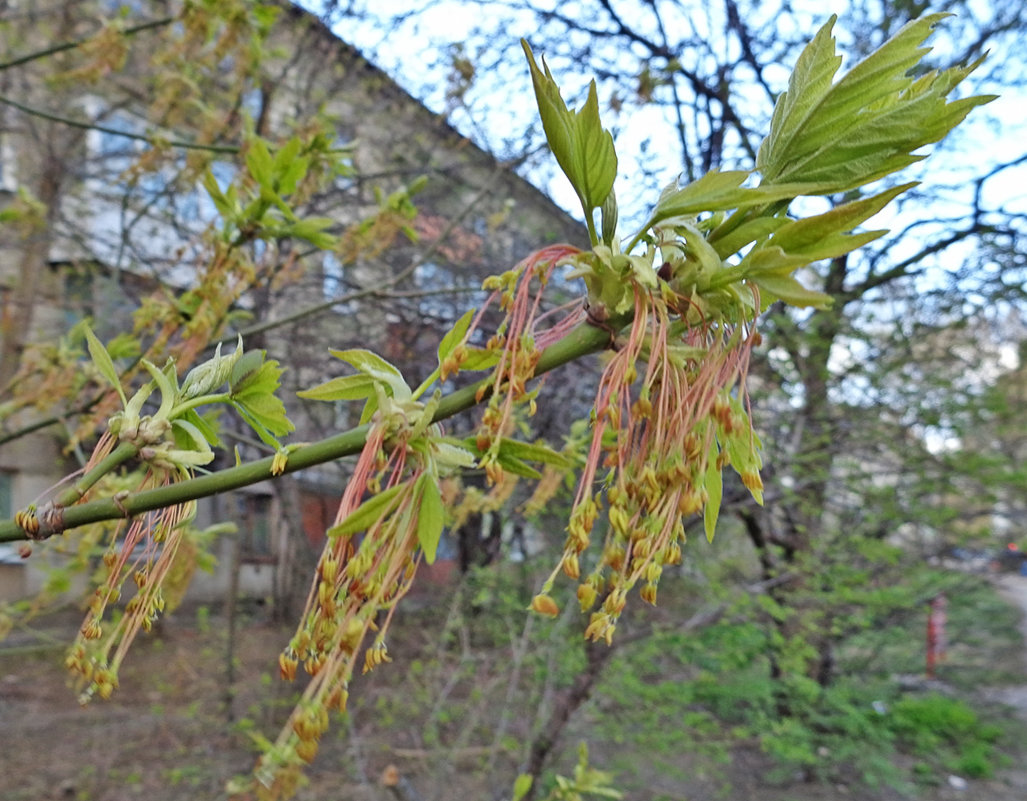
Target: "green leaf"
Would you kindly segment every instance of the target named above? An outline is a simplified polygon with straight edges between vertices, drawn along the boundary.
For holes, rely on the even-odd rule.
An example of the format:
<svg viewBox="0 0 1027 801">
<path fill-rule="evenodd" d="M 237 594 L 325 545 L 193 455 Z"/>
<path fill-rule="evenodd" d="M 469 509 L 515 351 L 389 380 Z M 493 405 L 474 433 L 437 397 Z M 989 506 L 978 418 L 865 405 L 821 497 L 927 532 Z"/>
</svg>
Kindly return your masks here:
<svg viewBox="0 0 1027 801">
<path fill-rule="evenodd" d="M 538 462 L 564 468 L 571 467 L 571 462 L 562 454 L 541 443 L 528 443 L 516 440 L 503 438 L 500 443 L 499 453 L 519 460 Z"/>
<path fill-rule="evenodd" d="M 356 375 L 334 378 L 310 389 L 298 391 L 297 395 L 302 398 L 321 401 L 356 400 L 370 397 L 374 395 L 375 380 L 366 374 L 361 373 Z"/>
<path fill-rule="evenodd" d="M 237 396 L 234 399 L 237 404 L 248 412 L 251 417 L 256 420 L 265 428 L 277 437 L 290 433 L 295 427 L 287 417 L 284 405 L 280 399 L 270 394 L 253 392 Z"/>
<path fill-rule="evenodd" d="M 233 367 L 232 379 L 236 379 L 231 386 L 231 392 L 233 397 L 252 394 L 272 394 L 278 389 L 283 369 L 279 367 L 277 360 L 266 360 L 266 350 L 254 351 L 260 356 L 260 364 L 255 366 L 255 360 L 251 358 L 237 376 L 237 371 Z M 236 364 L 243 362 L 247 355 Z"/>
<path fill-rule="evenodd" d="M 502 437 L 494 450 L 489 450 L 499 465 L 506 471 L 518 476 L 533 479 L 540 479 L 542 474 L 527 462 L 532 461 L 550 464 L 564 468 L 569 467 L 571 463 L 561 454 L 543 445 L 526 443 Z M 484 455 L 486 453 L 478 450 L 475 437 L 469 437 L 464 440 L 465 447 L 472 452 Z"/>
<path fill-rule="evenodd" d="M 161 392 L 161 401 L 157 413 L 153 416 L 157 419 L 168 419 L 169 414 L 177 398 L 177 388 L 170 377 L 146 359 L 142 359 L 141 364 L 151 376 L 155 384 Z"/>
<path fill-rule="evenodd" d="M 365 349 L 333 350 L 329 352 L 334 356 L 346 362 L 362 373 L 374 379 L 385 387 L 389 395 L 399 400 L 406 400 L 412 398 L 412 391 L 403 378 L 402 374 L 395 366 L 371 351 Z"/>
<path fill-rule="evenodd" d="M 514 785 L 512 801 L 521 801 L 529 791 L 533 783 L 533 776 L 529 774 L 520 774 L 515 781 Z"/>
<path fill-rule="evenodd" d="M 802 52 L 790 76 L 788 89 L 778 97 L 772 117 L 769 134 L 761 145 L 757 159 L 757 167 L 768 181 L 774 179 L 773 166 L 780 158 L 779 153 L 786 152 L 789 144 L 804 120 L 809 116 L 811 110 L 824 98 L 831 87 L 834 76 L 843 60 L 835 51 L 835 41 L 831 33 L 838 16 L 833 14 Z"/>
<path fill-rule="evenodd" d="M 787 91 L 778 100 L 768 137 L 761 146 L 756 163 L 765 183 L 809 182 L 822 185 L 819 195 L 846 191 L 878 179 L 924 158 L 912 153 L 927 144 L 939 141 L 975 107 L 992 100 L 994 96 L 977 96 L 946 103 L 946 97 L 981 61 L 915 78 L 911 74 L 929 49 L 919 46 L 945 14 L 929 14 L 910 23 L 837 82 L 831 83 L 841 60 L 835 55 L 835 42 L 831 34 L 834 17 L 821 30 L 800 57 Z"/>
<path fill-rule="evenodd" d="M 508 454 L 499 453 L 496 457 L 496 462 L 507 472 L 520 477 L 536 480 L 540 479 L 542 475 L 539 471 L 523 461 Z"/>
<path fill-rule="evenodd" d="M 188 422 L 198 430 L 211 447 L 221 447 L 221 442 L 218 435 L 218 428 L 216 411 L 211 411 L 201 416 L 195 409 L 190 409 L 176 419 Z"/>
<path fill-rule="evenodd" d="M 522 47 L 529 62 L 532 80 L 540 115 L 549 145 L 561 168 L 568 178 L 580 200 L 587 218 L 591 219 L 592 211 L 603 204 L 612 190 L 617 172 L 617 159 L 612 136 L 602 125 L 599 113 L 596 83 L 591 81 L 585 105 L 577 112 L 569 111 L 561 96 L 559 88 L 543 58 L 543 70 L 539 70 L 529 44 L 521 39 Z"/>
<path fill-rule="evenodd" d="M 398 484 L 383 491 L 373 496 L 359 506 L 339 524 L 327 530 L 326 535 L 330 537 L 349 535 L 366 530 L 379 520 L 383 520 L 395 509 L 399 502 L 397 494 L 408 487 L 404 484 Z"/>
<path fill-rule="evenodd" d="M 438 347 L 438 363 L 440 367 L 445 359 L 449 357 L 457 347 L 463 340 L 469 328 L 475 312 L 472 308 L 463 315 L 443 337 Z"/>
<path fill-rule="evenodd" d="M 97 369 L 116 390 L 122 402 L 123 407 L 127 405 L 127 400 L 121 385 L 117 371 L 108 352 L 100 341 L 87 325 L 84 330 L 89 352 L 93 362 Z"/>
<path fill-rule="evenodd" d="M 117 335 L 107 343 L 107 350 L 112 359 L 117 359 L 121 358 L 130 359 L 135 359 L 139 357 L 141 353 L 141 347 L 139 339 L 130 333 L 124 332 Z"/>
<path fill-rule="evenodd" d="M 251 350 L 243 354 L 233 366 L 229 381 L 230 391 L 234 391 L 242 386 L 249 377 L 258 371 L 264 362 L 266 353 L 262 350 Z"/>
<path fill-rule="evenodd" d="M 293 137 L 275 153 L 272 163 L 272 170 L 275 177 L 275 189 L 282 194 L 292 194 L 296 189 L 298 184 L 305 176 L 309 167 L 309 158 L 300 154 L 304 143 L 297 137 Z"/>
<path fill-rule="evenodd" d="M 811 307 L 823 309 L 828 308 L 832 305 L 833 301 L 831 296 L 821 292 L 805 288 L 793 277 L 789 275 L 765 275 L 752 276 L 748 279 L 761 290 L 761 303 L 764 308 L 777 299 L 781 300 L 790 305 L 802 308 Z"/>
<path fill-rule="evenodd" d="M 259 187 L 271 189 L 273 185 L 273 162 L 272 157 L 265 141 L 258 137 L 254 137 L 247 144 L 245 160 L 248 171 Z"/>
<path fill-rule="evenodd" d="M 431 438 L 430 442 L 433 457 L 438 467 L 444 471 L 459 468 L 470 468 L 475 466 L 478 458 L 476 454 L 456 441 L 449 438 Z"/>
<path fill-rule="evenodd" d="M 740 267 L 743 275 L 751 279 L 766 276 L 789 276 L 797 269 L 809 263 L 809 259 L 801 255 L 791 255 L 771 243 L 752 249 L 741 262 Z"/>
<path fill-rule="evenodd" d="M 479 371 L 489 369 L 495 366 L 499 361 L 501 354 L 499 351 L 471 347 L 467 349 L 467 355 L 461 365 L 461 371 Z"/>
<path fill-rule="evenodd" d="M 669 218 L 683 216 L 694 216 L 703 212 L 733 209 L 744 206 L 767 202 L 758 190 L 742 187 L 743 182 L 750 177 L 751 171 L 718 171 L 714 170 L 683 187 L 677 188 L 673 184 L 662 193 L 647 227 Z"/>
<path fill-rule="evenodd" d="M 221 217 L 227 220 L 232 218 L 236 211 L 234 205 L 221 189 L 212 171 L 208 168 L 204 174 L 201 183 Z"/>
<path fill-rule="evenodd" d="M 256 369 L 251 369 L 253 362 L 251 358 L 237 384 L 231 389 L 231 399 L 236 407 L 265 443 L 277 448 L 279 445 L 273 436 L 282 436 L 294 430 L 294 426 L 287 417 L 283 403 L 274 395 L 280 384 L 280 377 L 283 371 L 276 360 L 266 360 L 264 351 L 259 351 L 263 363 Z"/>
<path fill-rule="evenodd" d="M 183 418 L 178 418 L 172 421 L 172 427 L 176 445 L 181 449 L 198 451 L 205 454 L 211 452 L 210 446 L 201 430 L 191 422 Z"/>
<path fill-rule="evenodd" d="M 427 563 L 432 564 L 435 560 L 438 546 L 443 529 L 444 521 L 444 509 L 440 489 L 435 479 L 427 473 L 422 473 L 418 478 L 415 484 L 418 499 L 417 538 Z"/>
<path fill-rule="evenodd" d="M 810 262 L 844 255 L 883 235 L 886 231 L 880 230 L 851 234 L 847 233 L 877 213 L 898 195 L 917 185 L 916 181 L 893 188 L 875 195 L 837 206 L 825 213 L 792 221 L 780 228 L 768 241 L 790 255 L 802 255 Z"/>
<path fill-rule="evenodd" d="M 709 455 L 704 484 L 708 498 L 704 508 L 704 527 L 707 539 L 711 544 L 714 538 L 721 505 L 723 489 L 723 481 L 721 472 L 717 467 L 717 447 L 714 442 Z"/>
<path fill-rule="evenodd" d="M 338 244 L 338 238 L 324 231 L 336 223 L 334 219 L 326 217 L 310 217 L 296 221 L 283 232 L 286 235 L 304 240 L 321 249 L 330 249 Z"/>
<path fill-rule="evenodd" d="M 789 222 L 788 218 L 784 216 L 773 216 L 771 217 L 759 217 L 743 223 L 733 230 L 723 235 L 718 235 L 719 228 L 711 233 L 708 240 L 721 258 L 725 259 L 741 250 L 748 244 L 764 239 Z"/>
</svg>

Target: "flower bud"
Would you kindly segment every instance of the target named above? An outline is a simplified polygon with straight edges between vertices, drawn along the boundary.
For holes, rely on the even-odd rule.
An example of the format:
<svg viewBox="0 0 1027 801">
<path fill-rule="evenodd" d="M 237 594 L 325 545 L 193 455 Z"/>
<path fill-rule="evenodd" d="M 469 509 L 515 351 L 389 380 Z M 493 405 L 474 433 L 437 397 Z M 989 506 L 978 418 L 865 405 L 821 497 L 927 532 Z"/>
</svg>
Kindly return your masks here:
<svg viewBox="0 0 1027 801">
<path fill-rule="evenodd" d="M 530 608 L 537 613 L 552 617 L 556 617 L 559 613 L 559 608 L 555 601 L 548 595 L 544 594 L 537 594 L 532 600 Z"/>
</svg>

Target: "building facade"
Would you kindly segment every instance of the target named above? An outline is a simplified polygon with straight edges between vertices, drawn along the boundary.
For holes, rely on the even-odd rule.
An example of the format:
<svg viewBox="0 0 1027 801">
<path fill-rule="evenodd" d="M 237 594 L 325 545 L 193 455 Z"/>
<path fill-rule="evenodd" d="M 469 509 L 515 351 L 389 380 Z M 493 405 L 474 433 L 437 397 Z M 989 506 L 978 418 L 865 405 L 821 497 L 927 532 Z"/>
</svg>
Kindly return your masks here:
<svg viewBox="0 0 1027 801">
<path fill-rule="evenodd" d="M 216 210 L 201 184 L 207 170 L 223 188 L 238 181 L 246 156 L 230 148 L 249 130 L 274 143 L 308 135 L 311 125 L 334 136 L 333 148 L 344 148 L 351 167 L 298 193 L 298 214 L 329 219 L 339 245 L 324 251 L 295 238 L 248 243 L 249 281 L 212 332 L 231 341 L 239 333 L 286 366 L 281 393 L 297 430 L 291 441 L 313 440 L 353 424 L 346 407 L 300 402 L 294 392 L 345 371 L 328 348 L 370 347 L 394 362 L 415 385 L 447 326 L 482 298 L 481 278 L 508 269 L 533 250 L 559 240 L 583 244 L 584 229 L 530 184 L 421 105 L 309 13 L 287 4 L 265 13 L 257 27 L 276 17 L 251 64 L 254 30 L 232 28 L 238 19 L 184 19 L 172 2 L 98 2 L 40 4 L 14 12 L 0 40 L 4 61 L 13 62 L 58 42 L 80 41 L 80 46 L 34 58 L 0 72 L 0 202 L 9 219 L 0 230 L 0 301 L 3 317 L 0 374 L 0 517 L 45 497 L 60 477 L 75 469 L 92 442 L 79 438 L 78 421 L 101 388 L 87 367 L 76 368 L 60 338 L 85 318 L 104 341 L 135 329 L 144 337 L 163 330 L 144 319 L 170 297 L 182 315 L 168 348 L 185 341 L 204 301 L 193 296 L 198 276 L 210 267 L 218 222 Z M 201 515 L 206 522 L 234 521 L 239 533 L 215 546 L 219 569 L 196 580 L 196 593 L 212 599 L 234 587 L 253 596 L 288 594 L 292 567 L 331 523 L 347 467 L 335 464 L 207 503 Z M 0 598 L 19 597 L 40 589 L 45 574 L 6 547 L 0 572 Z M 262 453 L 231 421 L 224 421 L 225 444 L 248 458 Z M 189 28 L 204 25 L 204 39 Z"/>
</svg>

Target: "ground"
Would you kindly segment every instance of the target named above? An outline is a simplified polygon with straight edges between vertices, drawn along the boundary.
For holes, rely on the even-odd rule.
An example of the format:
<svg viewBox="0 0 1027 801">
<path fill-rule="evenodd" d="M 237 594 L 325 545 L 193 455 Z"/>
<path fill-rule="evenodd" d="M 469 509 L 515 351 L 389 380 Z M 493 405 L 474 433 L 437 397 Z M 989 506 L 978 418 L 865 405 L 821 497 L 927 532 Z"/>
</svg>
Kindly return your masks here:
<svg viewBox="0 0 1027 801">
<path fill-rule="evenodd" d="M 252 767 L 255 752 L 249 747 L 247 731 L 273 732 L 287 711 L 291 689 L 278 683 L 275 656 L 290 632 L 267 621 L 259 610 L 251 610 L 235 651 L 235 692 L 229 705 L 225 680 L 225 639 L 221 619 L 201 608 L 176 612 L 155 635 L 140 641 L 126 664 L 118 693 L 112 701 L 79 707 L 60 667 L 63 650 L 77 618 L 71 611 L 48 619 L 42 629 L 14 634 L 0 649 L 0 720 L 6 740 L 0 756 L 0 797 L 5 801 L 130 801 L 137 798 L 152 801 L 223 798 L 226 781 Z M 403 671 L 413 668 L 398 657 L 382 681 L 372 687 L 378 701 L 364 701 L 348 722 L 333 725 L 340 736 L 326 740 L 310 774 L 312 784 L 300 798 L 359 801 L 388 798 L 380 778 L 391 764 L 416 781 L 421 801 L 490 798 L 494 790 L 475 777 L 489 753 L 502 762 L 502 743 L 466 741 L 444 752 L 425 750 L 417 721 L 392 720 L 387 744 L 376 738 L 391 706 L 385 698 L 389 692 L 405 692 Z M 734 787 L 725 797 L 731 801 L 890 801 L 901 797 L 889 791 L 859 792 L 849 788 L 799 784 L 769 789 L 760 782 L 762 755 L 737 750 L 725 772 Z M 1027 770 L 1019 768 L 1027 749 L 1023 749 L 995 780 L 966 784 L 942 775 L 920 797 L 929 801 L 1021 801 L 1027 797 Z M 1027 657 L 1024 653 L 1023 685 L 979 688 L 972 700 L 979 705 L 1007 704 L 1011 712 L 1027 722 Z M 1027 577 L 1007 576 L 994 579 L 1001 594 L 1026 612 L 1022 625 L 1027 635 Z M 661 788 L 662 798 L 695 801 L 695 789 L 679 785 Z M 448 761 L 445 771 L 426 769 L 432 759 Z"/>
</svg>

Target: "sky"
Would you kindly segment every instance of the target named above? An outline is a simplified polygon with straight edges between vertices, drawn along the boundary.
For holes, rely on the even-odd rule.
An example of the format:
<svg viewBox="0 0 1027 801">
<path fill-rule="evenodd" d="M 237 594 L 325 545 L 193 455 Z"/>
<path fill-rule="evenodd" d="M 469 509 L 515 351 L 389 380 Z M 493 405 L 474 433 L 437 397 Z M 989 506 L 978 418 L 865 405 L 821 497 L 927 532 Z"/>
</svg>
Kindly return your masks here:
<svg viewBox="0 0 1027 801">
<path fill-rule="evenodd" d="M 472 2 L 452 0 L 430 3 L 395 0 L 374 0 L 364 20 L 349 19 L 335 28 L 340 37 L 361 49 L 402 86 L 435 111 L 446 112 L 446 68 L 449 58 L 447 48 L 471 38 L 483 12 Z M 614 131 L 621 162 L 617 188 L 619 198 L 648 196 L 673 179 L 680 157 L 676 145 L 672 119 L 655 107 L 617 116 L 605 108 L 610 99 L 608 85 L 600 84 L 600 102 L 604 109 L 604 122 Z M 945 163 L 946 181 L 962 187 L 1011 153 L 1023 153 L 1027 135 L 1027 74 L 1017 88 L 1005 88 L 1001 97 L 965 123 L 959 133 L 966 158 L 950 159 Z M 528 73 L 525 66 L 522 87 L 496 86 L 487 75 L 478 75 L 468 97 L 474 102 L 477 92 L 500 92 L 503 103 L 488 105 L 489 115 L 470 117 L 462 108 L 451 109 L 448 120 L 460 131 L 502 158 L 506 131 L 517 130 L 536 114 Z M 851 43 L 843 22 L 848 0 L 792 3 L 793 15 L 779 17 L 782 35 L 808 39 L 833 12 L 843 17 L 835 31 L 842 54 Z M 985 185 L 984 200 L 989 205 L 1003 204 L 1027 216 L 1027 162 Z M 551 164 L 537 161 L 524 174 L 572 213 L 581 216 L 573 193 Z M 568 103 L 581 102 L 589 76 L 586 69 L 556 61 L 551 64 Z M 503 32 L 512 44 L 523 35 L 530 41 L 537 32 L 532 15 L 513 13 Z M 657 171 L 659 186 L 636 187 L 636 177 L 662 160 L 668 167 Z M 766 70 L 763 77 L 776 89 L 785 87 L 789 71 L 781 65 Z M 384 30 L 379 21 L 426 6 L 397 29 Z M 939 55 L 951 50 L 944 28 L 929 41 Z M 712 16 L 704 21 L 700 15 L 688 21 L 702 37 L 705 25 L 722 25 Z M 622 218 L 640 218 L 645 212 L 622 200 Z M 969 83 L 976 93 L 994 92 L 988 81 L 972 77 Z M 574 14 L 575 2 L 551 2 L 564 13 Z M 994 52 L 991 61 L 1007 61 L 1006 53 Z M 721 4 L 709 4 L 706 13 L 713 16 Z M 536 56 L 545 55 L 540 44 L 535 44 Z M 306 5 L 317 7 L 319 0 L 305 0 Z M 467 51 L 473 62 L 482 55 Z M 979 13 L 983 15 L 988 4 L 982 1 Z M 640 149 L 648 141 L 648 152 L 643 156 Z M 509 143 L 514 149 L 524 143 L 519 141 Z M 765 97 L 753 99 L 766 105 Z M 842 71 L 852 64 L 847 58 Z M 957 28 L 958 20 L 946 24 Z"/>
<path fill-rule="evenodd" d="M 468 94 L 473 111 L 488 109 L 472 117 L 462 109 L 447 107 L 446 80 L 454 49 L 473 36 L 482 8 L 467 0 L 412 3 L 401 0 L 353 0 L 371 9 L 362 21 L 349 19 L 335 28 L 340 37 L 359 48 L 396 81 L 435 112 L 446 113 L 454 127 L 500 157 L 524 147 L 525 142 L 508 133 L 524 129 L 526 120 L 534 121 L 537 114 L 528 71 L 524 66 L 521 85 L 510 85 L 509 69 L 500 75 L 507 83 L 497 84 L 488 67 L 489 52 L 461 52 L 481 67 Z M 995 93 L 987 73 L 997 65 L 1000 78 L 1015 79 L 991 105 L 975 110 L 937 154 L 903 174 L 903 178 L 924 180 L 932 199 L 929 210 L 920 202 L 887 209 L 868 227 L 899 230 L 928 216 L 942 221 L 905 238 L 887 255 L 897 261 L 915 252 L 930 237 L 944 237 L 946 225 L 965 225 L 974 180 L 1000 163 L 1027 153 L 1027 64 L 1022 55 L 998 50 L 990 55 L 989 63 L 966 81 L 969 93 Z M 640 224 L 662 187 L 675 179 L 681 162 L 673 121 L 666 110 L 651 106 L 618 114 L 608 108 L 614 83 L 599 81 L 599 94 L 604 123 L 613 131 L 620 159 L 616 191 L 621 208 L 622 234 L 632 222 Z M 846 0 L 811 2 L 792 0 L 793 13 L 776 18 L 781 33 L 798 41 L 808 40 L 833 12 L 842 16 L 834 31 L 844 60 L 841 75 L 856 61 L 850 54 L 858 44 L 845 28 Z M 983 206 L 1017 214 L 1027 223 L 1027 156 L 1022 163 L 983 184 Z M 541 151 L 520 172 L 576 217 L 582 216 L 576 197 L 549 154 Z M 581 104 L 590 75 L 588 66 L 550 57 L 550 65 L 569 105 Z M 533 16 L 513 13 L 503 29 L 504 44 L 514 49 L 519 38 L 535 39 L 535 57 L 546 55 Z M 716 17 L 723 4 L 702 4 L 704 12 L 687 19 L 698 40 L 722 41 L 705 33 L 724 26 Z M 928 42 L 942 59 L 955 49 L 951 35 L 958 35 L 963 19 L 947 19 Z M 946 249 L 941 265 L 952 272 L 974 256 L 970 246 Z M 780 64 L 764 71 L 764 78 L 776 92 L 786 87 L 790 69 Z M 430 5 L 397 28 L 383 29 L 380 20 Z M 937 270 L 920 279 L 920 291 L 939 287 L 948 276 Z M 1000 352 L 1003 368 L 1013 366 L 1016 345 L 1011 344 Z M 578 2 L 551 0 L 562 13 L 573 14 Z M 986 16 L 990 6 L 985 0 L 970 8 L 977 16 Z M 750 98 L 769 111 L 766 94 Z M 852 358 L 852 354 L 839 353 L 839 359 Z M 624 9 L 629 0 L 613 4 Z M 747 20 L 757 27 L 761 20 Z M 726 166 L 751 167 L 748 163 Z M 897 306 L 890 313 L 902 314 Z"/>
</svg>

